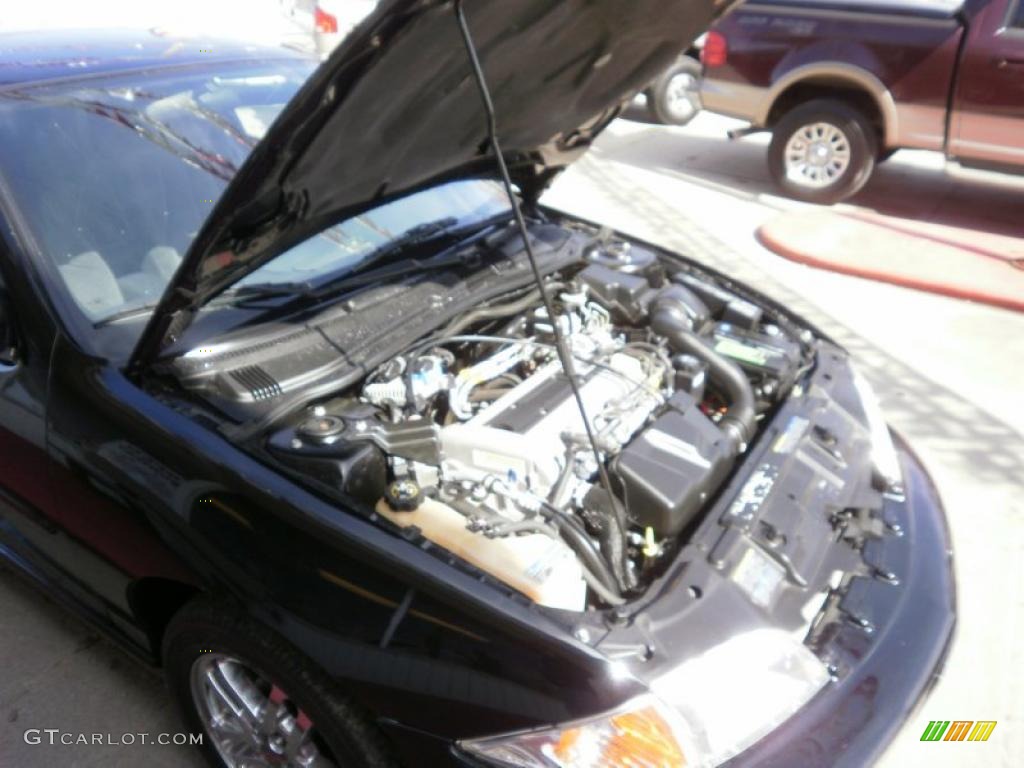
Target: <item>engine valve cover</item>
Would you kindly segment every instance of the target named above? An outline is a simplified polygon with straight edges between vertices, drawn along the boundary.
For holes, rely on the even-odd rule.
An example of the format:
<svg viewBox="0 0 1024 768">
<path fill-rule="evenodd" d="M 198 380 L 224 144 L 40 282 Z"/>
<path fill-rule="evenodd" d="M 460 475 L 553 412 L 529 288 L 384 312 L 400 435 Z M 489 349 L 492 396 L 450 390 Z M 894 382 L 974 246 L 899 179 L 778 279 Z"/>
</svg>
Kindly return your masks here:
<svg viewBox="0 0 1024 768">
<path fill-rule="evenodd" d="M 542 496 L 547 495 L 565 468 L 566 435 L 583 439 L 584 427 L 569 384 L 557 360 L 549 363 L 490 407 L 464 424 L 452 424 L 441 429 L 444 474 L 448 479 L 481 482 L 490 474 Z M 597 437 L 604 449 L 613 452 L 637 431 L 658 402 L 657 389 L 661 381 L 646 379 L 640 363 L 628 354 L 613 354 L 604 368 L 591 367 L 584 363 L 577 364 L 583 378 L 580 391 Z"/>
</svg>

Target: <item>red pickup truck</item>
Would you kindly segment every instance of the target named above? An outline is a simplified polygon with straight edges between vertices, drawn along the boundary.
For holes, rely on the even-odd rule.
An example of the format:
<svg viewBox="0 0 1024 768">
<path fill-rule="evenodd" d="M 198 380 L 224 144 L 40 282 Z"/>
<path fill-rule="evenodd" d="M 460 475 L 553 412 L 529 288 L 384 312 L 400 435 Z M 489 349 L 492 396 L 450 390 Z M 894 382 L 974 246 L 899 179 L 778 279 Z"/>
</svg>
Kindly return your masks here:
<svg viewBox="0 0 1024 768">
<path fill-rule="evenodd" d="M 751 131 L 765 129 L 773 133 L 767 160 L 774 179 L 789 195 L 812 202 L 833 203 L 855 194 L 868 180 L 875 166 L 901 147 L 940 150 L 964 165 L 1024 172 L 1024 0 L 755 0 L 741 6 L 710 30 L 703 49 L 704 77 L 700 95 L 705 109 L 749 120 Z"/>
</svg>

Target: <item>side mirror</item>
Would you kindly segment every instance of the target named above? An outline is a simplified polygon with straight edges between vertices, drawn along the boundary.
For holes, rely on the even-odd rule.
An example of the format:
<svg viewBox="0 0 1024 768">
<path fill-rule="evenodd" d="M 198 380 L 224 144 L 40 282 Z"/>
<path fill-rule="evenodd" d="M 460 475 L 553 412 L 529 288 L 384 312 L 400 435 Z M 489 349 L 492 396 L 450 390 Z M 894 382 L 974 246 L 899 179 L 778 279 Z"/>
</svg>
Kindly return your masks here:
<svg viewBox="0 0 1024 768">
<path fill-rule="evenodd" d="M 5 290 L 0 289 L 0 367 L 13 367 L 19 364 L 20 360 L 14 323 L 13 313 L 9 296 Z"/>
</svg>

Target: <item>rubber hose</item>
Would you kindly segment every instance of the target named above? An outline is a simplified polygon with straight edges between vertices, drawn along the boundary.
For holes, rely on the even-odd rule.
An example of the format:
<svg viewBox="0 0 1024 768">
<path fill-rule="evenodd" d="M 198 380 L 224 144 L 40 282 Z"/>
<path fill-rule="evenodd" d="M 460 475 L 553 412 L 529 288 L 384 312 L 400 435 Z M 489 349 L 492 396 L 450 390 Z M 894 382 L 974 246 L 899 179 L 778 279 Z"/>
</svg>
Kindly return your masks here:
<svg viewBox="0 0 1024 768">
<path fill-rule="evenodd" d="M 621 585 L 621 589 L 630 589 L 635 585 L 626 566 L 625 536 L 624 529 L 618 516 L 611 515 L 608 519 L 601 536 L 603 547 L 607 550 L 606 557 L 611 564 L 614 577 L 616 582 Z"/>
<path fill-rule="evenodd" d="M 544 508 L 553 513 L 552 520 L 566 544 L 579 556 L 588 570 L 609 590 L 614 594 L 618 594 L 619 590 L 616 580 L 603 556 L 586 534 L 574 525 L 569 518 L 545 503 Z"/>
<path fill-rule="evenodd" d="M 752 386 L 740 367 L 730 360 L 720 355 L 693 331 L 691 319 L 682 298 L 673 291 L 674 286 L 670 286 L 659 293 L 652 301 L 648 310 L 651 329 L 656 333 L 665 337 L 675 352 L 689 354 L 702 360 L 708 366 L 708 377 L 726 392 L 729 405 L 727 413 L 719 424 L 720 428 L 730 436 L 738 452 L 743 451 L 756 430 L 756 401 Z"/>
<path fill-rule="evenodd" d="M 522 312 L 530 308 L 541 299 L 541 295 L 539 289 L 534 289 L 518 299 L 507 303 L 471 310 L 453 321 L 440 332 L 441 336 L 456 335 L 466 328 L 483 320 L 494 319 Z M 548 288 L 557 290 L 566 287 L 564 283 L 558 282 L 548 283 Z"/>
</svg>

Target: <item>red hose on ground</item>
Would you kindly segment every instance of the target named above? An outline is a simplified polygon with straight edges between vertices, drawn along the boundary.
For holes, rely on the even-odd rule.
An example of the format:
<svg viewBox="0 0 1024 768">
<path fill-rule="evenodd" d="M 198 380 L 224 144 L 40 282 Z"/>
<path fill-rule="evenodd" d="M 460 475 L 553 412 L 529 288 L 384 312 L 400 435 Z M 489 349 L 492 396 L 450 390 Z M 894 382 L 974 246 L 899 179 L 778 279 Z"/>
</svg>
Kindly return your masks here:
<svg viewBox="0 0 1024 768">
<path fill-rule="evenodd" d="M 949 236 L 921 235 L 904 228 L 826 211 L 800 211 L 781 215 L 761 226 L 757 234 L 761 243 L 780 256 L 815 267 L 968 300 L 977 301 L 1012 310 L 1024 311 L 1024 270 L 1016 267 L 1016 253 L 992 251 L 963 243 Z"/>
</svg>

